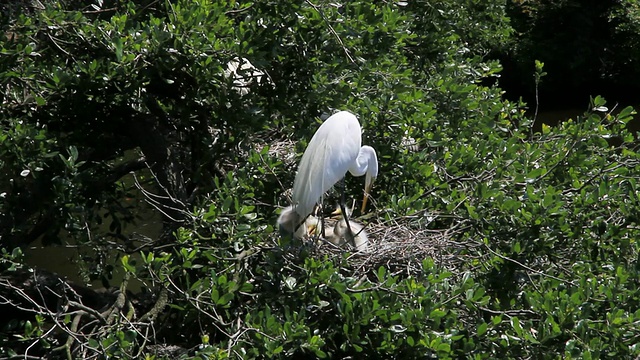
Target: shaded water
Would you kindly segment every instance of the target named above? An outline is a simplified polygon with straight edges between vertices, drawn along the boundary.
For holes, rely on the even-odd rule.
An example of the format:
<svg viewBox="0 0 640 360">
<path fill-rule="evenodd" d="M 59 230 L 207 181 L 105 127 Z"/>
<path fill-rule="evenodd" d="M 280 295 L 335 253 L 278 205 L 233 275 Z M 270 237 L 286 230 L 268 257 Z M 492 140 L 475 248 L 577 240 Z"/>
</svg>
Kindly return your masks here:
<svg viewBox="0 0 640 360">
<path fill-rule="evenodd" d="M 578 116 L 582 116 L 589 110 L 587 107 L 579 108 L 571 108 L 540 112 L 535 120 L 534 129 L 533 127 L 534 132 L 540 132 L 543 124 L 554 126 L 569 119 L 575 120 Z M 637 112 L 640 108 L 640 106 L 634 105 L 613 104 L 609 106 L 607 111 L 614 115 L 618 114 L 622 110 L 628 106 L 632 106 Z M 640 132 L 640 117 L 636 115 L 627 125 L 627 130 L 633 133 Z M 528 115 L 533 117 L 533 111 Z M 601 113 L 599 114 L 603 115 L 606 113 Z"/>
<path fill-rule="evenodd" d="M 26 264 L 53 272 L 76 283 L 99 288 L 103 287 L 102 281 L 98 280 L 90 282 L 87 277 L 82 275 L 88 271 L 80 268 L 81 258 L 95 259 L 99 255 L 103 258 L 104 266 L 111 265 L 113 269 L 112 277 L 108 279 L 111 286 L 119 286 L 123 279 L 125 274 L 120 261 L 122 253 L 114 249 L 105 254 L 97 254 L 90 246 L 79 244 L 70 236 L 61 235 L 62 245 L 55 245 L 43 246 L 40 238 L 24 251 Z M 156 240 L 162 233 L 162 217 L 155 209 L 145 202 L 144 197 L 138 189 L 132 190 L 133 197 L 125 200 L 127 206 L 134 205 L 136 213 L 136 220 L 134 224 L 123 225 L 122 234 L 135 234 Z M 110 224 L 107 220 L 95 230 L 100 233 L 108 233 Z M 128 289 L 132 291 L 139 291 L 141 284 L 133 279 L 129 283 Z M 140 259 L 137 253 L 130 256 L 135 259 Z M 131 178 L 124 181 L 133 183 L 132 177 L 127 177 Z"/>
</svg>

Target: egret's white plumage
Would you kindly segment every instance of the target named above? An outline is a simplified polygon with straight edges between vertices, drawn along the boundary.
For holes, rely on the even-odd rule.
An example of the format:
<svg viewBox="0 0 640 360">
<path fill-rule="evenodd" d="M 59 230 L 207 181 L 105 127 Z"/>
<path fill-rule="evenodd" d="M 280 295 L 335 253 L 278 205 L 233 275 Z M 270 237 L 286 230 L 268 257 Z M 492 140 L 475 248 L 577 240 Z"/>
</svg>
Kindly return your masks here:
<svg viewBox="0 0 640 360">
<path fill-rule="evenodd" d="M 323 195 L 349 171 L 354 176 L 366 175 L 365 186 L 365 195 L 362 208 L 364 212 L 371 185 L 378 174 L 378 165 L 376 151 L 371 146 L 361 146 L 361 128 L 356 116 L 347 111 L 340 111 L 327 119 L 318 129 L 309 143 L 300 162 L 294 183 L 292 198 L 295 210 L 299 216 L 303 218 L 310 214 Z"/>
</svg>

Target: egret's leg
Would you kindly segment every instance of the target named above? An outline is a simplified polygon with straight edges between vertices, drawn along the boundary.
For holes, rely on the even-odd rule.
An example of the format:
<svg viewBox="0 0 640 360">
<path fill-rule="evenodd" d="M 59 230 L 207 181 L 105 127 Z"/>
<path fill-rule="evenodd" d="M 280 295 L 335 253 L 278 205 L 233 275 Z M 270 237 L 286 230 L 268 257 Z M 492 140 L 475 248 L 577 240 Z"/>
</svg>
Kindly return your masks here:
<svg viewBox="0 0 640 360">
<path fill-rule="evenodd" d="M 320 209 L 320 213 L 321 231 L 321 235 L 324 240 L 325 238 L 325 225 L 324 210 L 322 206 Z"/>
<path fill-rule="evenodd" d="M 353 233 L 352 233 L 350 225 L 348 213 L 346 212 L 345 203 L 345 177 L 343 177 L 341 181 L 341 196 L 340 207 L 343 217 L 344 217 L 349 237 L 351 237 Z"/>
<path fill-rule="evenodd" d="M 309 215 L 308 215 L 300 221 L 294 229 L 293 233 L 295 234 L 296 231 L 302 226 L 307 226 L 305 225 L 306 219 L 307 219 Z"/>
</svg>

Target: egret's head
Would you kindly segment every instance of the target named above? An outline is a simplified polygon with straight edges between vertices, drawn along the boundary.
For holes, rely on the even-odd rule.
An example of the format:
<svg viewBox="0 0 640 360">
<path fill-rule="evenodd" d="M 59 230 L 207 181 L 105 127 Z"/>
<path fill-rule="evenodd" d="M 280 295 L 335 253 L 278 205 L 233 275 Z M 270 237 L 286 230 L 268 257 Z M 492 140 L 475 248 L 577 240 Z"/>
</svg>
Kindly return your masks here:
<svg viewBox="0 0 640 360">
<path fill-rule="evenodd" d="M 307 233 L 307 235 L 311 236 L 316 235 L 320 233 L 320 219 L 315 216 L 311 215 L 309 215 L 305 220 L 305 225 Z"/>
</svg>

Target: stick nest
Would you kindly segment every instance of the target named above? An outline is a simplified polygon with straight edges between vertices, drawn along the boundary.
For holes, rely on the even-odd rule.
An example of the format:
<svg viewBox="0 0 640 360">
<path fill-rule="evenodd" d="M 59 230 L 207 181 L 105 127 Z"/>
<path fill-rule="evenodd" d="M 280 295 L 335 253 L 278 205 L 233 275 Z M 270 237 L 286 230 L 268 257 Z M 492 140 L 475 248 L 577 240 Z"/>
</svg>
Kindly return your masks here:
<svg viewBox="0 0 640 360">
<path fill-rule="evenodd" d="M 365 222 L 369 241 L 368 252 L 356 252 L 352 249 L 340 248 L 320 240 L 320 244 L 317 248 L 317 254 L 321 256 L 340 257 L 347 253 L 347 271 L 351 271 L 353 276 L 357 277 L 369 274 L 381 266 L 385 267 L 394 274 L 403 274 L 407 276 L 414 276 L 423 272 L 422 263 L 424 259 L 432 259 L 440 266 L 455 273 L 459 272 L 462 267 L 478 257 L 470 255 L 477 252 L 472 250 L 481 244 L 464 241 L 464 231 L 469 228 L 460 223 L 451 228 L 438 230 L 430 229 L 421 229 L 414 225 L 412 219 L 402 218 L 393 221 L 383 222 Z"/>
</svg>

